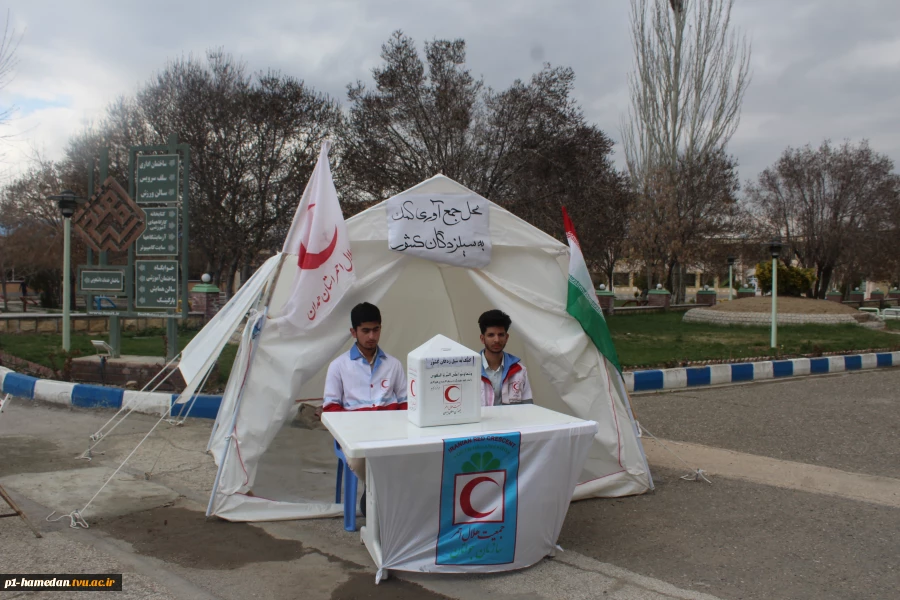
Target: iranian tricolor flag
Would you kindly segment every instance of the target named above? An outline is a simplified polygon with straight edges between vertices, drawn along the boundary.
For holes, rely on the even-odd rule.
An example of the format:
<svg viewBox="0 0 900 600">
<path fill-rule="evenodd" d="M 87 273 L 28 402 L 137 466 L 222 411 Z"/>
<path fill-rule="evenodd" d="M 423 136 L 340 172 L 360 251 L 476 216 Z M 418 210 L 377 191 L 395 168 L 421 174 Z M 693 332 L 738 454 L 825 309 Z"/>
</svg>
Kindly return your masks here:
<svg viewBox="0 0 900 600">
<path fill-rule="evenodd" d="M 615 348 L 595 291 L 589 273 L 574 227 L 564 207 L 563 210 L 564 224 L 569 245 L 570 251 L 567 304 L 567 312 L 576 319 L 604 357 L 620 371 L 621 369 Z"/>
</svg>

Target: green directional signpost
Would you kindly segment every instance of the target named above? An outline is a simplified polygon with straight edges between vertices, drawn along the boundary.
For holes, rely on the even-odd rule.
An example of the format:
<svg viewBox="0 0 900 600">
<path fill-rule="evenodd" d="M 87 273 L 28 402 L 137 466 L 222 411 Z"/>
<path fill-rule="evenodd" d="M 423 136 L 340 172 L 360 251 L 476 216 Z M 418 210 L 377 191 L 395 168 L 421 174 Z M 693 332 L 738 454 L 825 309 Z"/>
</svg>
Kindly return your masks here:
<svg viewBox="0 0 900 600">
<path fill-rule="evenodd" d="M 170 135 L 165 144 L 130 147 L 128 154 L 128 190 L 120 188 L 111 197 L 108 189 L 109 150 L 101 149 L 99 165 L 101 188 L 95 195 L 94 165 L 88 170 L 88 188 L 92 210 L 86 213 L 83 234 L 104 244 L 87 250 L 87 264 L 79 267 L 78 292 L 86 296 L 87 313 L 110 317 L 110 344 L 113 358 L 120 355 L 120 317 L 165 318 L 168 338 L 167 355 L 170 360 L 178 353 L 177 318 L 188 319 L 188 296 L 190 146 L 178 143 L 178 135 Z M 127 251 L 127 264 L 107 265 L 107 251 L 111 248 L 99 231 L 109 237 L 114 232 L 112 250 Z M 122 297 L 112 308 L 92 310 L 94 295 Z M 135 237 L 126 237 L 127 231 L 120 231 L 115 227 L 128 225 Z M 134 220 L 144 229 L 134 230 Z"/>
<path fill-rule="evenodd" d="M 175 310 L 178 305 L 178 260 L 137 260 L 136 264 L 135 285 L 136 283 L 135 304 L 136 310 L 145 310 L 162 309 Z"/>
</svg>

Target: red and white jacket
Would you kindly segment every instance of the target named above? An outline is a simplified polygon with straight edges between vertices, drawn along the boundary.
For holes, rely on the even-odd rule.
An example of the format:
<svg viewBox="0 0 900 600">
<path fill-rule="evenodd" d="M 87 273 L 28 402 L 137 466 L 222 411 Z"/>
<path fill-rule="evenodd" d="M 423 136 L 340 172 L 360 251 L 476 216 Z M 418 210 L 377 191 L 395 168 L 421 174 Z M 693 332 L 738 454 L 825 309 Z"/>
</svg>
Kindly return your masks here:
<svg viewBox="0 0 900 600">
<path fill-rule="evenodd" d="M 501 404 L 533 404 L 532 392 L 528 380 L 526 369 L 518 357 L 504 352 L 502 361 L 501 394 Z M 482 367 L 482 406 L 494 406 L 495 394 L 492 384 L 484 366 L 484 356 L 482 351 L 483 362 Z"/>
<path fill-rule="evenodd" d="M 397 359 L 388 355 L 378 347 L 374 364 L 370 365 L 354 343 L 349 351 L 336 358 L 328 367 L 323 397 L 323 412 L 342 411 L 402 410 L 407 410 L 406 379 L 405 370 Z"/>
</svg>

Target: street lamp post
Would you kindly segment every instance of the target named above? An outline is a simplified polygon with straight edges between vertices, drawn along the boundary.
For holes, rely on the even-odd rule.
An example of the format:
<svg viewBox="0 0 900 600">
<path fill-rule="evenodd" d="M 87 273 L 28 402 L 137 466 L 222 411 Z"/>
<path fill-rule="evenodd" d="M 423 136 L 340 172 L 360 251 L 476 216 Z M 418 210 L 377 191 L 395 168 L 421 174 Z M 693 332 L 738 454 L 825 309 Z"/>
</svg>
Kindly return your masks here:
<svg viewBox="0 0 900 600">
<path fill-rule="evenodd" d="M 729 288 L 728 299 L 730 302 L 733 298 L 733 266 L 735 262 L 735 257 L 731 256 L 727 256 L 727 261 L 729 268 Z"/>
<path fill-rule="evenodd" d="M 781 251 L 782 247 L 781 239 L 777 237 L 770 242 L 768 247 L 772 257 L 772 286 L 771 290 L 772 298 L 771 329 L 771 337 L 770 344 L 771 348 L 777 348 L 777 261 Z"/>
<path fill-rule="evenodd" d="M 76 210 L 79 198 L 70 190 L 65 190 L 58 195 L 50 196 L 50 200 L 56 200 L 60 211 L 64 219 L 64 253 L 63 276 L 63 304 L 62 343 L 64 351 L 69 352 L 71 348 L 70 322 L 71 286 L 70 278 L 71 258 L 71 218 Z"/>
</svg>

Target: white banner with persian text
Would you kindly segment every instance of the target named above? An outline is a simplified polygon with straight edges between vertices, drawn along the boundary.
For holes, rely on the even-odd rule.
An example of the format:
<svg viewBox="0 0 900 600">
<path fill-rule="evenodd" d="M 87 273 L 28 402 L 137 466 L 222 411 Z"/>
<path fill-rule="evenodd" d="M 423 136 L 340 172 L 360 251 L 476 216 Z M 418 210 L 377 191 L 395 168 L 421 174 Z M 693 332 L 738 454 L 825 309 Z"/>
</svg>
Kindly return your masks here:
<svg viewBox="0 0 900 600">
<path fill-rule="evenodd" d="M 474 193 L 466 194 L 402 194 L 387 200 L 388 243 L 390 250 L 456 266 L 480 268 L 490 264 L 492 250 L 489 223 L 489 201 Z"/>
</svg>

